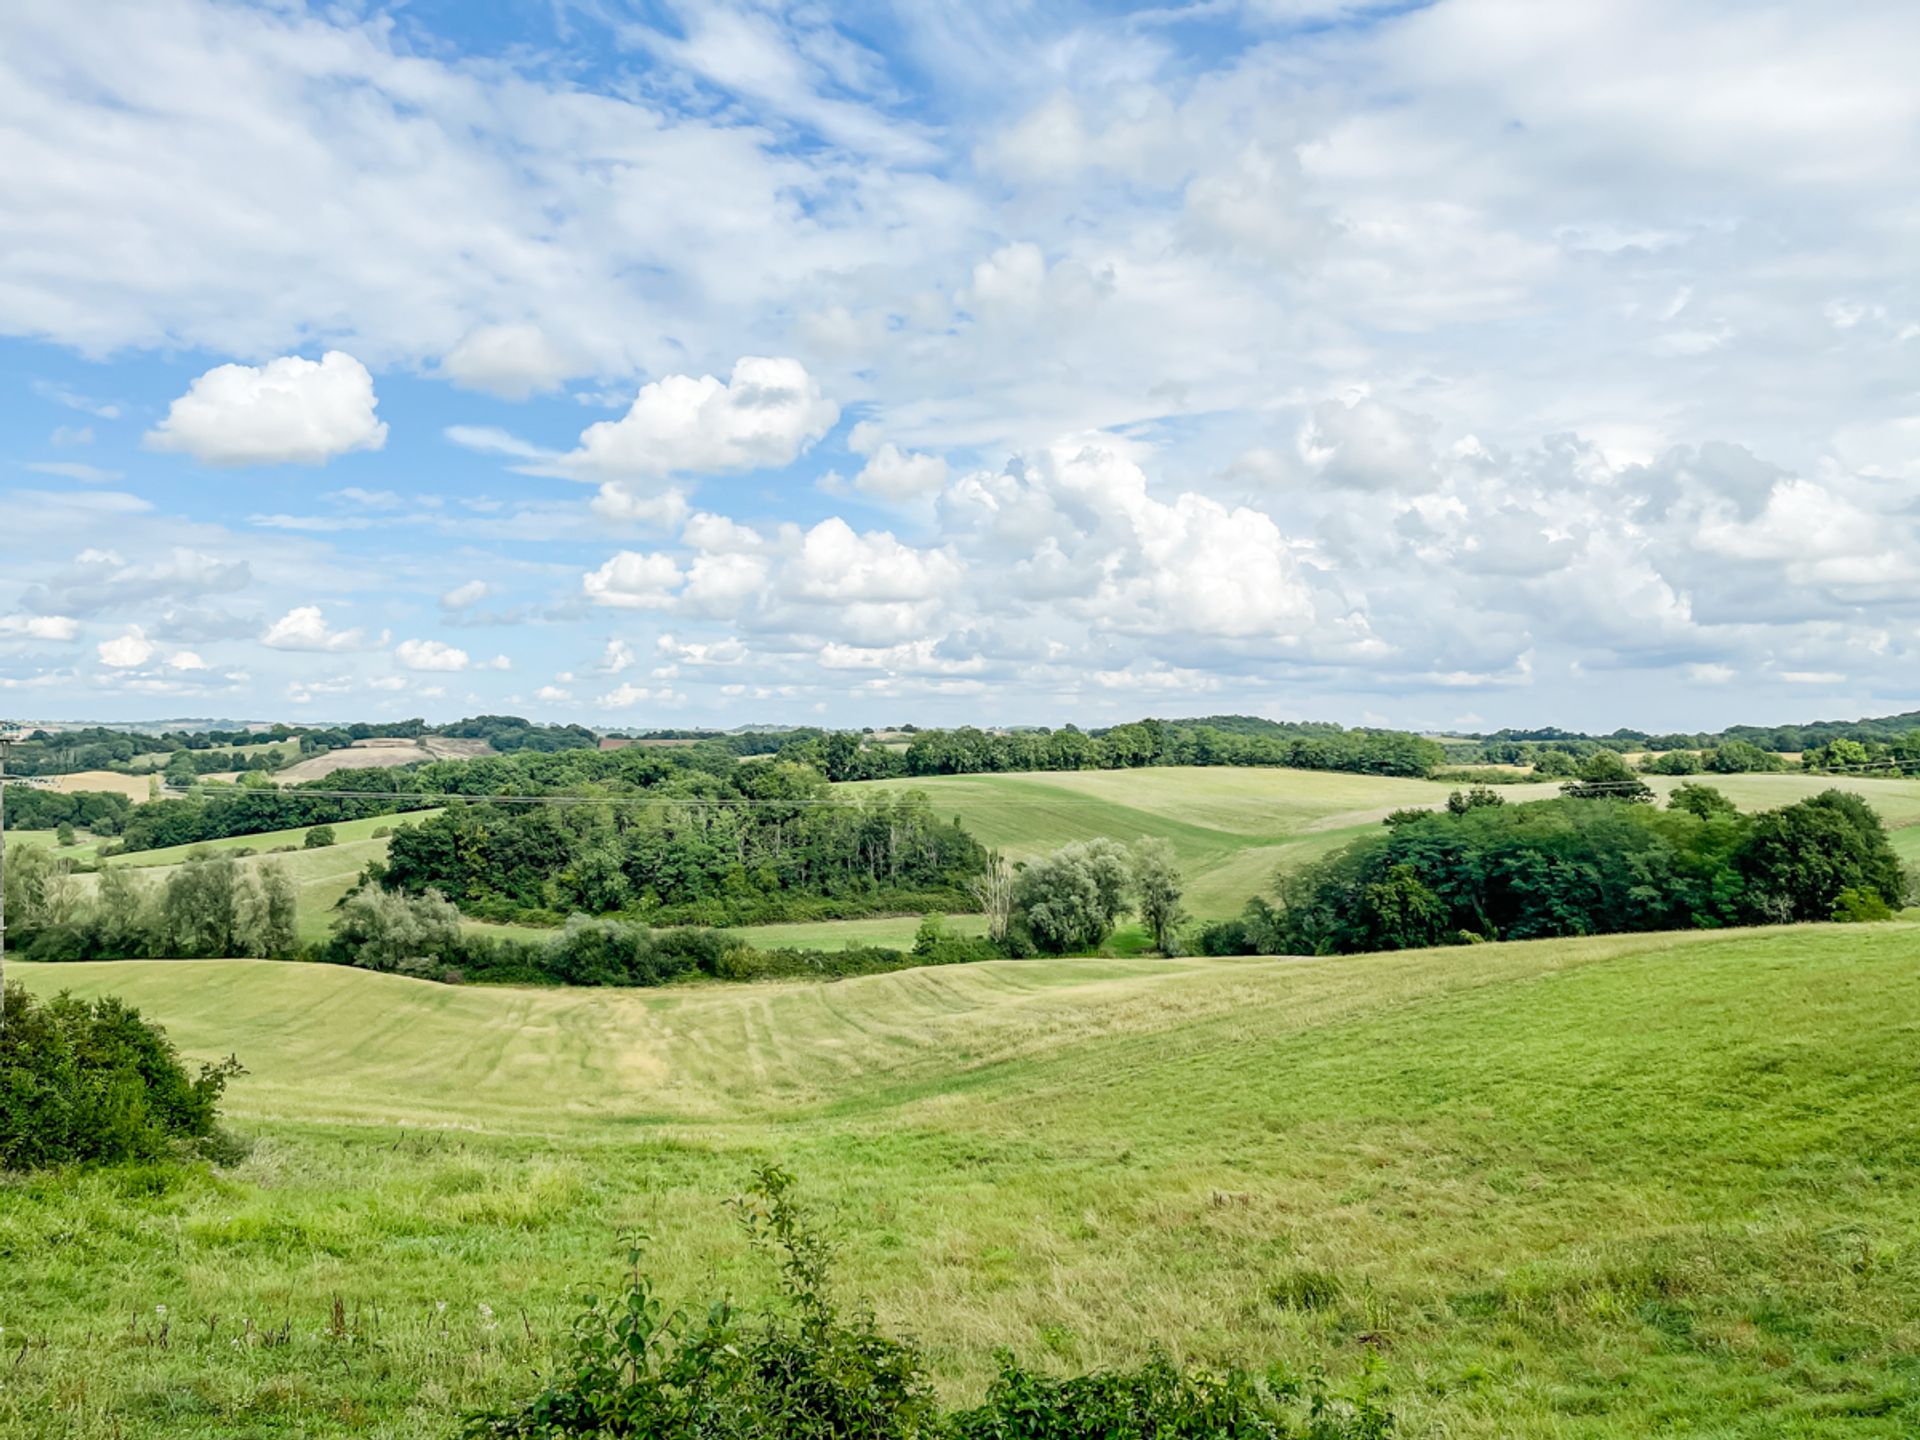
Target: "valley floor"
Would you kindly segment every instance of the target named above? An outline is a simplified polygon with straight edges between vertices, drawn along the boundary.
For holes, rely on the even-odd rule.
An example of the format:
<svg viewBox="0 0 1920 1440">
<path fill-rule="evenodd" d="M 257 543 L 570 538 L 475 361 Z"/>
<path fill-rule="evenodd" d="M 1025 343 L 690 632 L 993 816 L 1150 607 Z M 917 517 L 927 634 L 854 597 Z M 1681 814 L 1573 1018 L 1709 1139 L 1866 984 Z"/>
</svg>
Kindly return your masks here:
<svg viewBox="0 0 1920 1440">
<path fill-rule="evenodd" d="M 671 1298 L 762 1297 L 769 1287 L 720 1205 L 758 1162 L 786 1163 L 842 1237 L 845 1287 L 873 1295 L 884 1323 L 919 1335 L 954 1395 L 977 1394 L 999 1344 L 1068 1368 L 1138 1358 L 1156 1340 L 1199 1360 L 1322 1365 L 1346 1378 L 1373 1359 L 1411 1436 L 1906 1436 L 1920 1429 L 1920 926 L 1900 924 L 1545 942 L 1335 959 L 1023 961 L 916 971 L 842 982 L 608 992 L 455 988 L 325 967 L 220 960 L 15 968 L 31 989 L 121 994 L 161 1021 L 193 1059 L 237 1053 L 248 1068 L 227 1109 L 254 1152 L 231 1171 L 123 1170 L 0 1181 L 6 1363 L 0 1433 L 41 1438 L 445 1435 L 461 1408 L 519 1393 L 562 1335 L 579 1289 L 614 1275 L 621 1228 L 653 1234 L 652 1268 Z"/>
</svg>

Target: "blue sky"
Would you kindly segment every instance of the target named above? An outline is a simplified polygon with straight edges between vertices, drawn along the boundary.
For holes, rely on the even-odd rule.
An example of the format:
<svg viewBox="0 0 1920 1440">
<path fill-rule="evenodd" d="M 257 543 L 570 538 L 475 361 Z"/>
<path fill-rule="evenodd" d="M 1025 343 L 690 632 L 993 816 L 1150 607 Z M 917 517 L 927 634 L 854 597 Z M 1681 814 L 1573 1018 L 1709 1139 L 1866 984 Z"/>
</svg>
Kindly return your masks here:
<svg viewBox="0 0 1920 1440">
<path fill-rule="evenodd" d="M 1920 207 L 1920 13 L 1905 4 L 1220 0 L 1188 5 L 629 3 L 331 5 L 22 0 L 0 18 L 0 712 L 17 719 L 208 715 L 301 721 L 502 711 L 598 724 L 1065 722 L 1222 711 L 1417 726 L 1702 727 L 1914 708 L 1920 627 Z"/>
</svg>

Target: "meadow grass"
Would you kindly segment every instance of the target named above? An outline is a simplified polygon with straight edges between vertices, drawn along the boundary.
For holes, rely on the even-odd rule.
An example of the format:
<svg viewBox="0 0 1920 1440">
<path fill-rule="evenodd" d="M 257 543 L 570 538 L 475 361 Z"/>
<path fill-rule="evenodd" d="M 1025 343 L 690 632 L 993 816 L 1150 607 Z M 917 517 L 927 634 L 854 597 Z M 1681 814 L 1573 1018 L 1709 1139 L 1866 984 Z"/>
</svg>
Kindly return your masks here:
<svg viewBox="0 0 1920 1440">
<path fill-rule="evenodd" d="M 1897 1437 L 1920 1427 L 1920 926 L 1899 924 L 1556 941 L 1331 959 L 1030 961 L 938 968 L 832 983 L 598 991 L 457 988 L 329 967 L 226 961 L 18 967 L 31 989 L 121 994 L 166 1024 L 189 1057 L 238 1054 L 249 1067 L 226 1107 L 254 1153 L 231 1170 L 66 1173 L 0 1183 L 2 1434 L 35 1437 L 444 1435 L 459 1409 L 520 1393 L 563 1335 L 576 1284 L 610 1277 L 622 1226 L 653 1233 L 652 1266 L 671 1296 L 761 1298 L 768 1288 L 719 1206 L 763 1160 L 793 1167 L 843 1238 L 843 1282 L 873 1296 L 882 1323 L 918 1335 L 951 1397 L 976 1395 L 999 1344 L 1061 1369 L 1140 1359 L 1155 1340 L 1199 1361 L 1324 1365 L 1339 1379 L 1376 1356 L 1409 1436 Z"/>
<path fill-rule="evenodd" d="M 876 786 L 925 790 L 939 815 L 957 815 L 973 834 L 1017 859 L 1028 859 L 1070 842 L 1104 836 L 1130 843 L 1146 834 L 1171 841 L 1187 878 L 1186 908 L 1201 922 L 1236 915 L 1252 895 L 1270 893 L 1276 872 L 1315 860 L 1377 827 L 1393 808 L 1443 806 L 1455 783 L 1281 769 L 1165 767 L 1146 770 L 947 777 L 849 784 L 835 788 L 855 797 Z M 1790 774 L 1700 777 L 1745 809 L 1774 808 L 1838 786 L 1866 796 L 1887 823 L 1901 856 L 1920 863 L 1920 780 Z M 433 811 L 336 823 L 336 847 L 271 857 L 291 871 L 300 892 L 299 933 L 305 942 L 325 938 L 335 905 L 369 862 L 385 860 L 386 840 L 370 838 L 375 829 L 405 824 Z M 740 932 L 761 946 L 836 950 L 848 944 L 910 947 L 919 915 L 742 927 Z M 150 867 L 177 865 L 193 852 L 302 845 L 308 826 L 116 857 L 105 863 Z M 1551 782 L 1500 787 L 1509 802 L 1555 797 L 1559 786 Z M 469 928 L 529 938 L 551 933 L 530 927 L 474 924 Z M 8 839 L 51 844 L 54 832 L 15 831 Z M 90 840 L 64 853 L 82 862 L 95 858 Z M 1663 797 L 1682 781 L 1649 776 L 1649 782 Z M 955 916 L 955 929 L 978 934 L 978 917 Z"/>
<path fill-rule="evenodd" d="M 1275 873 L 1318 858 L 1361 835 L 1373 832 L 1394 808 L 1440 808 L 1458 783 L 1273 768 L 1157 767 L 1137 770 L 939 777 L 848 784 L 836 788 L 856 796 L 870 788 L 919 789 L 928 794 L 936 815 L 957 817 L 976 837 L 1021 861 L 1068 843 L 1105 835 L 1128 843 L 1144 835 L 1166 838 L 1173 846 L 1187 878 L 1186 906 L 1202 921 L 1236 914 L 1254 894 L 1269 892 Z M 1775 808 L 1837 786 L 1865 795 L 1891 828 L 1920 824 L 1920 780 L 1789 774 L 1690 777 L 1716 786 L 1744 810 Z M 1499 791 L 1510 803 L 1556 797 L 1557 781 L 1503 786 Z M 1670 777 L 1648 777 L 1649 784 L 1663 797 L 1682 781 Z"/>
</svg>

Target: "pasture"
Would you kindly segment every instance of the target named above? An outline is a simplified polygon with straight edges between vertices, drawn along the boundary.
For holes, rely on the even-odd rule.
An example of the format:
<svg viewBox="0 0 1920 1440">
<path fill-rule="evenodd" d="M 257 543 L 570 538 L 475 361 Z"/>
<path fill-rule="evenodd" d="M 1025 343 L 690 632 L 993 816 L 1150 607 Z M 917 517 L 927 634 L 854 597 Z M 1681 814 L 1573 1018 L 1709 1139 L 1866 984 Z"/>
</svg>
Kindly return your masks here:
<svg viewBox="0 0 1920 1440">
<path fill-rule="evenodd" d="M 599 992 L 457 988 L 324 967 L 229 961 L 19 967 L 31 989 L 120 993 L 166 1024 L 189 1057 L 241 1056 L 228 1111 L 254 1152 L 224 1173 L 106 1172 L 6 1180 L 0 1194 L 8 1359 L 0 1433 L 30 1437 L 442 1436 L 462 1407 L 520 1392 L 563 1331 L 578 1287 L 611 1276 L 622 1226 L 652 1232 L 651 1267 L 673 1299 L 768 1292 L 719 1205 L 759 1161 L 789 1164 L 843 1239 L 843 1282 L 873 1296 L 882 1321 L 920 1336 L 953 1397 L 976 1395 L 999 1344 L 1067 1369 L 1140 1358 L 1155 1340 L 1198 1360 L 1323 1365 L 1343 1379 L 1376 1362 L 1410 1437 L 1909 1436 L 1920 1418 L 1920 1080 L 1911 1053 L 1920 1018 L 1920 928 L 1900 924 L 1546 942 L 1321 960 L 1108 960 L 1001 962 L 829 983 Z"/>
<path fill-rule="evenodd" d="M 1076 840 L 1107 836 L 1128 844 L 1145 834 L 1171 841 L 1187 878 L 1186 906 L 1200 921 L 1232 915 L 1254 894 L 1269 891 L 1275 871 L 1312 860 L 1374 829 L 1389 810 L 1404 806 L 1442 807 L 1453 783 L 1281 769 L 1165 768 L 1126 771 L 938 777 L 836 786 L 853 797 L 878 786 L 924 790 L 938 816 L 957 815 L 971 832 L 1019 861 Z M 291 845 L 296 852 L 269 857 L 289 868 L 300 891 L 299 931 L 305 941 L 325 936 L 333 908 L 368 862 L 386 858 L 386 840 L 371 833 L 432 811 L 336 823 L 337 846 L 322 851 L 300 852 L 307 827 L 126 855 L 101 862 L 152 868 L 177 864 L 196 848 L 264 852 Z M 1862 793 L 1882 816 L 1902 857 L 1920 863 L 1920 780 L 1788 774 L 1705 777 L 1743 809 L 1776 808 L 1836 786 Z M 920 920 L 916 915 L 745 927 L 741 932 L 765 947 L 837 949 L 849 943 L 908 948 Z M 1557 783 L 1501 786 L 1500 793 L 1513 802 L 1557 796 Z M 62 852 L 83 864 L 95 859 L 92 840 L 83 836 L 81 846 Z M 9 841 L 52 844 L 52 832 L 9 832 Z M 962 915 L 951 920 L 956 931 L 979 933 L 980 918 Z M 1662 796 L 1682 782 L 1668 777 L 1647 777 Z M 1134 938 L 1122 933 L 1114 947 L 1123 951 Z"/>
<path fill-rule="evenodd" d="M 1166 838 L 1173 846 L 1188 879 L 1187 906 L 1200 920 L 1236 914 L 1250 896 L 1269 890 L 1275 872 L 1310 861 L 1374 829 L 1393 808 L 1443 806 L 1455 783 L 1286 769 L 1157 767 L 1137 770 L 954 776 L 854 783 L 836 788 L 854 795 L 875 787 L 924 790 L 938 815 L 954 815 L 982 841 L 1021 861 L 1074 841 L 1106 836 L 1128 843 L 1144 835 Z M 1693 777 L 1718 788 L 1744 810 L 1775 808 L 1837 786 L 1863 794 L 1893 831 L 1920 823 L 1920 779 L 1868 779 L 1792 774 Z M 1499 791 L 1510 803 L 1558 796 L 1557 781 L 1500 786 Z M 1683 782 L 1667 777 L 1646 777 L 1662 797 Z"/>
</svg>

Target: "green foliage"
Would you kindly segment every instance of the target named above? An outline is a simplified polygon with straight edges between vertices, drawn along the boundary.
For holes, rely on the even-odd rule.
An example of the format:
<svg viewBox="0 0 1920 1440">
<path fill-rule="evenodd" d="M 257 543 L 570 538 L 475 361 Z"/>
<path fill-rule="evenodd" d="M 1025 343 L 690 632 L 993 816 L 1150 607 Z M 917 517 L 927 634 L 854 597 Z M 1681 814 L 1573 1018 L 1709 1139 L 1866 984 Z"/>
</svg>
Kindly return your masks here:
<svg viewBox="0 0 1920 1440">
<path fill-rule="evenodd" d="M 1904 899 L 1907 884 L 1878 816 L 1859 797 L 1836 790 L 1755 817 L 1740 815 L 1710 787 L 1687 784 L 1664 811 L 1613 797 L 1578 798 L 1411 817 L 1279 880 L 1280 908 L 1252 907 L 1234 929 L 1216 928 L 1201 937 L 1210 952 L 1350 953 L 1491 938 L 1507 939 L 1829 919 L 1849 889 L 1863 897 L 1845 902 L 1851 912 L 1871 910 L 1866 894 L 1893 908 Z"/>
<path fill-rule="evenodd" d="M 956 824 L 935 818 L 921 794 L 875 791 L 857 802 L 832 792 L 817 771 L 798 765 L 775 763 L 733 768 L 726 779 L 687 772 L 649 788 L 648 803 L 608 807 L 458 805 L 393 836 L 383 880 L 390 887 L 416 893 L 432 888 L 473 913 L 504 920 L 533 912 L 625 913 L 634 919 L 715 924 L 811 918 L 806 902 L 828 899 L 843 917 L 906 908 L 905 902 L 937 895 L 952 909 L 967 906 L 966 885 L 987 864 L 984 848 Z"/>
<path fill-rule="evenodd" d="M 1748 741 L 1736 738 L 1727 740 L 1706 754 L 1703 767 L 1710 772 L 1721 774 L 1778 772 L 1786 769 L 1786 763 L 1778 754 L 1762 749 Z"/>
<path fill-rule="evenodd" d="M 942 1414 L 917 1346 L 881 1331 L 869 1307 L 844 1312 L 833 1297 L 833 1247 L 794 1198 L 793 1176 L 772 1165 L 761 1170 L 733 1207 L 754 1246 L 776 1260 L 781 1308 L 750 1315 L 723 1297 L 696 1313 L 666 1308 L 645 1272 L 647 1237 L 637 1234 L 628 1243 L 629 1274 L 619 1295 L 588 1295 L 574 1326 L 569 1355 L 540 1393 L 520 1406 L 472 1414 L 463 1428 L 464 1440 L 562 1440 L 562 1436 L 643 1437 L 651 1440 L 1128 1440 L 1387 1440 L 1394 1417 L 1369 1390 L 1350 1403 L 1329 1401 L 1323 1387 L 1231 1370 L 1220 1374 L 1179 1367 L 1160 1352 L 1139 1368 L 1056 1379 L 1023 1367 L 1011 1353 L 1002 1353 L 999 1373 L 978 1408 Z"/>
<path fill-rule="evenodd" d="M 1181 929 L 1189 918 L 1181 903 L 1183 887 L 1172 846 L 1165 838 L 1142 837 L 1131 849 L 1131 880 L 1140 917 L 1151 935 L 1154 947 L 1163 954 L 1175 954 L 1178 948 Z"/>
<path fill-rule="evenodd" d="M 8 830 L 42 830 L 63 827 L 85 829 L 97 835 L 118 835 L 135 807 L 126 795 L 108 792 L 63 792 L 20 784 L 8 784 L 5 797 L 5 823 Z"/>
<path fill-rule="evenodd" d="M 1703 820 L 1736 815 L 1739 809 L 1718 789 L 1705 784 L 1686 782 L 1676 787 L 1669 795 L 1667 809 L 1683 811 Z"/>
<path fill-rule="evenodd" d="M 64 860 L 49 851 L 28 849 L 9 857 L 6 874 L 9 939 L 28 959 L 53 962 L 138 958 L 292 957 L 297 948 L 295 886 L 275 862 L 242 868 L 231 856 L 192 855 L 157 885 L 127 868 L 107 867 L 90 893 L 79 890 Z"/>
<path fill-rule="evenodd" d="M 66 1163 L 157 1159 L 204 1149 L 216 1139 L 217 1104 L 228 1080 L 244 1072 L 236 1059 L 204 1066 L 192 1077 L 161 1029 L 115 998 L 84 1001 L 63 993 L 48 1002 L 37 1001 L 20 985 L 7 985 L 3 996 L 5 1028 L 0 1033 L 0 1170 L 28 1170 Z"/>
<path fill-rule="evenodd" d="M 1849 886 L 1836 895 L 1830 916 L 1834 921 L 1856 923 L 1889 921 L 1895 917 L 1895 911 L 1878 891 Z"/>
<path fill-rule="evenodd" d="M 1654 797 L 1652 789 L 1641 780 L 1617 753 L 1609 750 L 1599 750 L 1578 764 L 1574 777 L 1561 786 L 1563 794 L 1575 799 L 1608 799 L 1633 803 L 1650 803 Z"/>
<path fill-rule="evenodd" d="M 1475 808 L 1497 807 L 1506 803 L 1505 797 L 1486 785 L 1475 785 L 1463 792 L 1456 790 L 1449 794 L 1446 807 L 1449 813 L 1459 815 Z"/>
<path fill-rule="evenodd" d="M 1748 908 L 1754 919 L 1782 921 L 1824 920 L 1830 917 L 1842 893 L 1850 888 L 1873 892 L 1895 908 L 1905 900 L 1906 880 L 1879 818 L 1859 795 L 1831 789 L 1801 803 L 1753 816 L 1733 863 L 1749 894 Z"/>
<path fill-rule="evenodd" d="M 311 827 L 306 833 L 302 847 L 309 850 L 329 847 L 336 843 L 335 831 L 331 825 L 322 824 Z"/>
<path fill-rule="evenodd" d="M 1062 954 L 1096 948 L 1107 936 L 1126 907 L 1131 877 L 1126 848 L 1111 839 L 1099 838 L 1066 846 L 1028 864 L 1015 878 L 1012 899 L 1015 926 L 1043 953 Z"/>
</svg>

